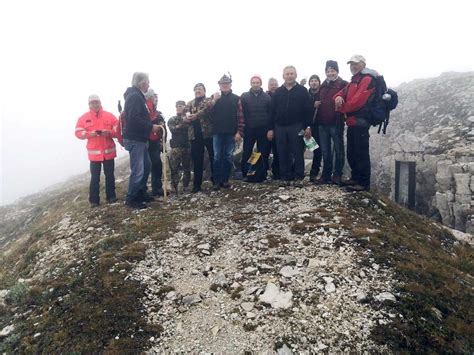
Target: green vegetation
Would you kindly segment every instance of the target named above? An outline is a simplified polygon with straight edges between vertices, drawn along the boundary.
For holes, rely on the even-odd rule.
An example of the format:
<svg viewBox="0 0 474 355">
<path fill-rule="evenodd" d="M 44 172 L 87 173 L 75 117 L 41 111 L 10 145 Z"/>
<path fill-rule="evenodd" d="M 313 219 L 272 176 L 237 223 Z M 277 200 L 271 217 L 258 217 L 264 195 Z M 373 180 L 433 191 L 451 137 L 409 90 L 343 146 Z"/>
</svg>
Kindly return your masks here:
<svg viewBox="0 0 474 355">
<path fill-rule="evenodd" d="M 400 207 L 386 198 L 375 194 L 365 194 L 350 198 L 350 207 L 354 212 L 351 219 L 354 223 L 351 236 L 356 239 L 361 247 L 372 250 L 376 262 L 382 265 L 390 265 L 395 271 L 395 278 L 401 281 L 397 291 L 401 294 L 398 303 L 392 306 L 394 312 L 402 314 L 403 318 L 395 318 L 390 325 L 377 327 L 374 333 L 375 339 L 381 343 L 388 343 L 394 352 L 427 353 L 472 353 L 474 349 L 474 311 L 473 302 L 474 298 L 473 285 L 474 255 L 472 247 L 456 241 L 447 230 L 427 219 Z M 369 232 L 367 228 L 375 228 L 378 230 Z M 364 198 L 368 199 L 370 203 L 362 203 Z"/>
<path fill-rule="evenodd" d="M 57 200 L 47 200 L 35 223 L 23 231 L 24 235 L 0 262 L 0 289 L 8 287 L 10 292 L 6 300 L 8 307 L 0 307 L 0 329 L 9 324 L 14 314 L 20 315 L 15 321 L 15 331 L 0 341 L 0 352 L 13 353 L 74 353 L 121 352 L 138 353 L 149 347 L 149 338 L 158 337 L 163 330 L 161 326 L 151 325 L 146 322 L 141 300 L 144 295 L 144 287 L 139 283 L 126 277 L 134 263 L 145 258 L 147 246 L 143 239 L 164 240 L 174 231 L 174 215 L 158 205 L 143 215 L 133 214 L 123 205 L 90 210 L 84 200 L 72 203 L 73 196 L 80 194 L 87 196 L 87 191 L 76 191 L 70 194 L 71 200 L 65 204 Z M 31 278 L 32 268 L 38 255 L 48 249 L 56 237 L 50 228 L 61 220 L 66 213 L 87 221 L 90 225 L 110 232 L 97 236 L 98 240 L 88 243 L 85 254 L 85 258 L 74 263 L 55 266 L 54 276 L 39 282 L 17 282 L 19 277 Z"/>
</svg>

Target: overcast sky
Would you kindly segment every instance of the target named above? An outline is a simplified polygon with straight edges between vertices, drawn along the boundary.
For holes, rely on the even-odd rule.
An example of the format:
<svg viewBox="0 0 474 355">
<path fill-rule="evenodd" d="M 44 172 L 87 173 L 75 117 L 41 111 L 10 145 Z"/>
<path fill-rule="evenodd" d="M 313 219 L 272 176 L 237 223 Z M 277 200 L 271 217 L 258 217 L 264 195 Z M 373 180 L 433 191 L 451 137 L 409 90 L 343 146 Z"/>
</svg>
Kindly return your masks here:
<svg viewBox="0 0 474 355">
<path fill-rule="evenodd" d="M 472 40 L 472 1 L 301 1 L 178 1 L 100 1 L 96 0 L 64 1 L 15 1 L 0 1 L 0 90 L 1 137 L 0 204 L 4 204 L 63 180 L 69 176 L 87 171 L 89 166 L 84 142 L 74 138 L 74 128 L 78 117 L 88 110 L 87 97 L 94 92 L 100 96 L 105 110 L 117 114 L 117 102 L 130 82 L 134 71 L 144 71 L 150 74 L 151 87 L 159 94 L 159 108 L 168 119 L 173 113 L 175 100 L 192 100 L 194 83 L 204 82 L 210 95 L 218 89 L 217 81 L 227 70 L 232 74 L 234 92 L 239 94 L 249 89 L 249 78 L 256 73 L 261 75 L 265 83 L 273 75 L 281 81 L 282 68 L 289 64 L 296 65 L 299 79 L 318 73 L 323 79 L 325 60 L 332 59 L 339 62 L 341 76 L 346 79 L 351 78 L 346 61 L 355 53 L 365 55 L 368 67 L 381 71 L 391 87 L 412 79 L 436 76 L 445 71 L 472 71 L 474 63 Z"/>
</svg>

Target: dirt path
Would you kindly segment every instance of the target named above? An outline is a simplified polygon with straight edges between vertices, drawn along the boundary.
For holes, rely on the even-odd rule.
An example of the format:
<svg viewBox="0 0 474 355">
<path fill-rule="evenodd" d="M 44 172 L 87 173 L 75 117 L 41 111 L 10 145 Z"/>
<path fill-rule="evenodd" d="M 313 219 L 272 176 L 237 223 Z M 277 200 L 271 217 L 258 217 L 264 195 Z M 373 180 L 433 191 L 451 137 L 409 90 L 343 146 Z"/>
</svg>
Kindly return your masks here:
<svg viewBox="0 0 474 355">
<path fill-rule="evenodd" d="M 146 305 L 148 321 L 163 326 L 161 337 L 153 340 L 152 352 L 177 351 L 234 352 L 252 351 L 327 350 L 332 351 L 355 350 L 386 350 L 384 346 L 376 345 L 369 338 L 371 330 L 376 323 L 388 323 L 397 314 L 386 314 L 377 300 L 381 293 L 391 291 L 394 283 L 390 271 L 372 262 L 369 250 L 362 250 L 351 243 L 345 228 L 349 222 L 344 193 L 333 187 L 306 187 L 302 189 L 278 189 L 274 186 L 258 185 L 237 185 L 233 189 L 209 194 L 187 195 L 169 202 L 181 211 L 181 222 L 178 232 L 165 241 L 155 242 L 148 241 L 149 246 L 146 259 L 139 263 L 130 276 L 147 285 L 147 295 L 142 301 Z"/>
</svg>

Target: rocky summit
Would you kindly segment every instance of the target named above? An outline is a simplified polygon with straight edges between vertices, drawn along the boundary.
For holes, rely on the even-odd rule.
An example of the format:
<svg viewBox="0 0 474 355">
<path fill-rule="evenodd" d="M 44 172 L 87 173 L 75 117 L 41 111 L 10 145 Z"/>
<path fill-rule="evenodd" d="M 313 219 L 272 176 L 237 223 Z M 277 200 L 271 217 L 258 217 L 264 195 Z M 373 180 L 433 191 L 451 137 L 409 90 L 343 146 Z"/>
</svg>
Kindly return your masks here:
<svg viewBox="0 0 474 355">
<path fill-rule="evenodd" d="M 132 211 L 121 202 L 90 209 L 87 202 L 87 184 L 75 182 L 44 194 L 35 195 L 16 205 L 2 208 L 0 230 L 0 351 L 8 353 L 185 352 L 241 353 L 246 352 L 287 354 L 303 352 L 473 352 L 472 305 L 473 253 L 470 245 L 456 238 L 443 226 L 400 207 L 381 195 L 367 192 L 349 193 L 337 187 L 306 185 L 302 188 L 279 188 L 273 181 L 255 185 L 235 181 L 232 188 L 212 193 L 208 185 L 202 193 L 171 195 L 167 201 L 157 200 L 146 211 Z M 123 195 L 126 184 L 124 164 L 117 184 L 119 196 Z"/>
</svg>

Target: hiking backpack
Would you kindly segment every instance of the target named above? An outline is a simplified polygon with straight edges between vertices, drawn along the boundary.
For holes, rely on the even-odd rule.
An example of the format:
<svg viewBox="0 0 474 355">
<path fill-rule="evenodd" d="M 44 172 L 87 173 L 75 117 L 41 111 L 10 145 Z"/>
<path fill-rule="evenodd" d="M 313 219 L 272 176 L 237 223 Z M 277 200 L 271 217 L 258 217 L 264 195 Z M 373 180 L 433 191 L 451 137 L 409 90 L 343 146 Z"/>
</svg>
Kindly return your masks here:
<svg viewBox="0 0 474 355">
<path fill-rule="evenodd" d="M 369 121 L 372 126 L 379 126 L 378 133 L 382 130 L 385 135 L 386 131 L 389 122 L 390 112 L 395 109 L 398 103 L 398 97 L 397 92 L 387 87 L 386 83 L 383 76 L 379 75 L 375 77 L 371 75 L 375 82 L 375 89 L 368 101 L 368 105 Z"/>
</svg>

